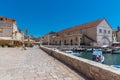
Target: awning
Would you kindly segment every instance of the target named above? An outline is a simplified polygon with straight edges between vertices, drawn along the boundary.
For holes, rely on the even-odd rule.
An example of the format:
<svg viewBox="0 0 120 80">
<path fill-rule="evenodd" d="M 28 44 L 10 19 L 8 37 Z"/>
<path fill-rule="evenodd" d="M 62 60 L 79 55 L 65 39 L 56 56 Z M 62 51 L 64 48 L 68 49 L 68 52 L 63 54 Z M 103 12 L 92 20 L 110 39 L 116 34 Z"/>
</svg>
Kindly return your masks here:
<svg viewBox="0 0 120 80">
<path fill-rule="evenodd" d="M 103 48 L 108 47 L 108 45 L 104 45 L 101 47 L 105 47 Z"/>
<path fill-rule="evenodd" d="M 120 42 L 113 42 L 113 44 L 120 44 Z"/>
<path fill-rule="evenodd" d="M 0 40 L 14 40 L 10 37 L 0 37 Z"/>
<path fill-rule="evenodd" d="M 9 41 L 7 40 L 12 41 L 20 41 L 22 40 L 13 39 L 10 37 L 0 37 L 0 40 L 5 40 Z"/>
<path fill-rule="evenodd" d="M 24 39 L 24 42 L 35 42 L 35 41 L 31 39 L 27 40 L 29 39 Z"/>
</svg>

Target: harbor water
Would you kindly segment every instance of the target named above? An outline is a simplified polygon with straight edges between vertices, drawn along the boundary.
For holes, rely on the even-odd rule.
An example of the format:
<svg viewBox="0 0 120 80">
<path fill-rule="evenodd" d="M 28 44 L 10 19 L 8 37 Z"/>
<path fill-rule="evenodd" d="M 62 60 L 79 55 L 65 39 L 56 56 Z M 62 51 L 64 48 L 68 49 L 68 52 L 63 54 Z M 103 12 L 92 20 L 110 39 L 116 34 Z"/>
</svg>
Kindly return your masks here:
<svg viewBox="0 0 120 80">
<path fill-rule="evenodd" d="M 103 64 L 110 65 L 120 65 L 120 53 L 118 54 L 106 53 L 102 54 L 104 55 L 105 60 Z M 81 54 L 81 56 L 78 56 L 86 59 L 92 60 L 92 52 L 80 52 Z"/>
</svg>

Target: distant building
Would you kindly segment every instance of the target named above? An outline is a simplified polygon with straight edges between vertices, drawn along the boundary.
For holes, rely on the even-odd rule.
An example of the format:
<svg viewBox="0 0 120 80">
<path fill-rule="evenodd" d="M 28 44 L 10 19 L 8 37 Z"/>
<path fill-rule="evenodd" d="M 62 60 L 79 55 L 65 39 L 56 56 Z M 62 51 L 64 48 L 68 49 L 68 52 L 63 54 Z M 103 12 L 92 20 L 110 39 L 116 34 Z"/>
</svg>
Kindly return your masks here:
<svg viewBox="0 0 120 80">
<path fill-rule="evenodd" d="M 54 32 L 51 32 L 39 38 L 41 43 L 44 45 L 55 45 L 54 40 L 55 39 L 57 35 L 56 34 L 58 33 Z"/>
<path fill-rule="evenodd" d="M 113 43 L 114 43 L 118 42 L 117 37 L 117 32 L 118 31 L 114 30 L 112 32 L 112 39 Z"/>
<path fill-rule="evenodd" d="M 119 26 L 117 32 L 116 30 L 117 37 L 117 41 L 120 42 L 120 28 Z"/>
<path fill-rule="evenodd" d="M 50 33 L 45 35 L 42 39 L 43 39 L 43 43 L 49 44 L 60 45 L 79 45 L 77 46 L 83 45 L 98 46 L 108 45 L 109 47 L 112 43 L 112 28 L 109 24 L 106 19 L 100 19 L 98 20 L 84 24 L 77 26 L 66 29 L 59 32 L 50 34 Z"/>
<path fill-rule="evenodd" d="M 113 30 L 112 33 L 113 37 L 111 38 L 113 39 L 112 42 L 113 40 L 112 45 L 113 46 L 117 47 L 120 46 L 120 27 L 118 27 L 118 30 Z"/>
<path fill-rule="evenodd" d="M 14 19 L 3 17 L 5 16 L 0 16 L 0 45 L 8 44 L 11 45 L 15 43 L 17 42 L 15 41 L 21 42 L 23 38 L 23 34 L 21 30 L 18 29 L 16 22 Z"/>
</svg>

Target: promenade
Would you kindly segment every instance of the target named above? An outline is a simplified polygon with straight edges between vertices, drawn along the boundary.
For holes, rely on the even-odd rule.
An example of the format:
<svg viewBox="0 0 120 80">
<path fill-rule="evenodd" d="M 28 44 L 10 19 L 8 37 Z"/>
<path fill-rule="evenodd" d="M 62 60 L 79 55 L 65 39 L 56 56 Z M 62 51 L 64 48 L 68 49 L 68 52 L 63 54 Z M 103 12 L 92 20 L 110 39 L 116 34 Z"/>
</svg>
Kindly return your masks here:
<svg viewBox="0 0 120 80">
<path fill-rule="evenodd" d="M 22 50 L 21 48 L 0 48 L 0 80 L 88 80 L 86 79 L 79 74 L 78 74 L 72 70 L 62 63 L 50 56 L 41 50 L 42 49 L 36 48 L 30 48 L 26 50 Z"/>
</svg>

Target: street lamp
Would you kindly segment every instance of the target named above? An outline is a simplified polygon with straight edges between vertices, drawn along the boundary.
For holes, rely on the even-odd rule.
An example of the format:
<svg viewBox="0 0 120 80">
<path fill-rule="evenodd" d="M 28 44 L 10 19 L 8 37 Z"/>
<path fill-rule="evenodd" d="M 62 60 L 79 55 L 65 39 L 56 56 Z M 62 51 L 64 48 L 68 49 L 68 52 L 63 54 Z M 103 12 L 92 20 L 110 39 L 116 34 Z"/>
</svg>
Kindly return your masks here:
<svg viewBox="0 0 120 80">
<path fill-rule="evenodd" d="M 49 37 L 49 33 L 48 36 L 48 45 L 49 47 L 49 42 L 50 38 Z"/>
</svg>

